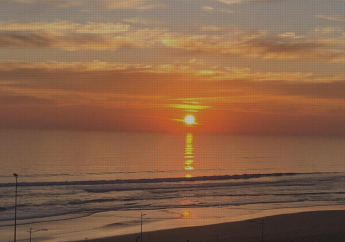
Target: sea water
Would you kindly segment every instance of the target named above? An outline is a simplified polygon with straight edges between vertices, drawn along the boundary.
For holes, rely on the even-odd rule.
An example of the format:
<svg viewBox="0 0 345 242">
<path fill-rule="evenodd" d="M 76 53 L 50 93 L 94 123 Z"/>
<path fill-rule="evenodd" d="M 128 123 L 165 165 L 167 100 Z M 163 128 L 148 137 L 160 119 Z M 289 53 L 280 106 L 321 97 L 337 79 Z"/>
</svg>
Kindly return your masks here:
<svg viewBox="0 0 345 242">
<path fill-rule="evenodd" d="M 162 229 L 230 221 L 247 216 L 255 217 L 266 211 L 273 211 L 278 214 L 285 213 L 287 209 L 301 209 L 320 210 L 334 208 L 345 205 L 345 139 L 340 137 L 293 137 L 271 136 L 242 136 L 219 134 L 185 133 L 170 134 L 164 133 L 143 133 L 35 130 L 1 130 L 0 138 L 0 241 L 11 241 L 13 236 L 15 185 L 14 173 L 18 173 L 17 239 L 23 241 L 28 240 L 28 230 L 32 227 L 42 231 L 35 233 L 35 241 L 68 241 L 96 237 L 118 235 L 128 233 L 137 233 L 141 218 L 141 212 L 145 211 L 144 223 L 147 230 Z"/>
</svg>

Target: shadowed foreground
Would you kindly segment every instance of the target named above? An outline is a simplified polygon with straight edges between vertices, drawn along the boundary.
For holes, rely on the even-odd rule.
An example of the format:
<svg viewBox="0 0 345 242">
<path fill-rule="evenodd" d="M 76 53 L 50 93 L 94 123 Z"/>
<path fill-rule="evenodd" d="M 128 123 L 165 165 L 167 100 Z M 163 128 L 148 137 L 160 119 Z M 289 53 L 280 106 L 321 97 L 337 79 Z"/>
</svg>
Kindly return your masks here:
<svg viewBox="0 0 345 242">
<path fill-rule="evenodd" d="M 297 242 L 301 241 L 310 242 L 341 242 L 345 241 L 345 211 L 321 211 L 319 212 L 306 212 L 294 214 L 273 216 L 264 218 L 264 242 Z M 219 242 L 261 242 L 261 225 L 245 221 L 240 222 L 235 222 L 196 227 L 173 229 L 169 230 L 144 233 L 143 238 L 143 242 L 148 242 L 150 237 L 150 242 L 186 242 L 187 238 L 191 242 L 216 242 L 218 237 Z M 139 234 L 121 236 L 92 240 L 94 242 L 128 242 L 135 241 Z M 262 222 L 259 219 L 254 221 Z"/>
</svg>

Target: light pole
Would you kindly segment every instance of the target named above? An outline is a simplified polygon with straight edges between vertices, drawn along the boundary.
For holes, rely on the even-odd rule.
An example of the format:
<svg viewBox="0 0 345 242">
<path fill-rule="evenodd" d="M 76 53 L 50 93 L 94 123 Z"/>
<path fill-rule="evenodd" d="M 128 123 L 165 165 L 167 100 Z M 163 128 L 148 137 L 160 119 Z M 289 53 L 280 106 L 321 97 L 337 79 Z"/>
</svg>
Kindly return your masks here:
<svg viewBox="0 0 345 242">
<path fill-rule="evenodd" d="M 30 230 L 26 232 L 29 232 L 30 234 L 30 242 L 32 241 L 32 233 L 38 232 L 41 231 L 47 231 L 47 229 L 40 229 L 30 228 Z"/>
<path fill-rule="evenodd" d="M 14 232 L 14 242 L 16 242 L 16 225 L 17 209 L 17 182 L 18 176 L 15 172 L 13 175 L 15 177 L 16 181 L 16 185 L 15 200 L 15 217 Z"/>
<path fill-rule="evenodd" d="M 143 216 L 147 215 L 145 213 L 144 215 L 141 211 L 141 242 L 142 242 L 142 236 L 143 238 L 142 232 L 143 234 L 142 228 Z"/>
</svg>

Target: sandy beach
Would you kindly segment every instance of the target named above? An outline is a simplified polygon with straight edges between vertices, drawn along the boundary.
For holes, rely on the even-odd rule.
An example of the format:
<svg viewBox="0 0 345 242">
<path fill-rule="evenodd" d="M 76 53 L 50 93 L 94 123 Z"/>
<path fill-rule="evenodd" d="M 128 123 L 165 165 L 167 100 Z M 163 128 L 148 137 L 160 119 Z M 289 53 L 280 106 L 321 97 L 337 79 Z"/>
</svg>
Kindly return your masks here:
<svg viewBox="0 0 345 242">
<path fill-rule="evenodd" d="M 310 242 L 343 242 L 345 239 L 345 211 L 318 211 L 314 212 L 304 212 L 293 214 L 289 214 L 266 217 L 249 221 L 245 221 L 225 223 L 203 226 L 174 229 L 143 233 L 143 242 L 185 242 L 188 240 L 191 242 L 247 242 L 262 241 L 262 230 L 261 221 L 264 221 L 264 241 L 268 242 L 297 242 L 301 241 Z M 140 235 L 139 233 L 129 235 L 112 237 L 92 240 L 94 242 L 126 242 L 135 241 Z"/>
</svg>

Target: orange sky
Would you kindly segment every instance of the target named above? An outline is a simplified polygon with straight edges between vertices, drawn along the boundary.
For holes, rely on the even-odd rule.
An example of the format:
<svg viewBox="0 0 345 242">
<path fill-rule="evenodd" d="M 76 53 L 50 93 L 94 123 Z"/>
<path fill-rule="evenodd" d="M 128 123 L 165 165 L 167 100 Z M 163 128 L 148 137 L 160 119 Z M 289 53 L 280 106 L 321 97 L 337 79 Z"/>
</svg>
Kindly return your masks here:
<svg viewBox="0 0 345 242">
<path fill-rule="evenodd" d="M 203 132 L 261 134 L 324 135 L 345 135 L 345 85 L 344 62 L 345 58 L 344 1 L 336 0 L 328 3 L 326 8 L 321 0 L 315 0 L 311 6 L 308 1 L 262 1 L 190 0 L 180 1 L 154 0 L 45 1 L 37 0 L 29 1 L 7 0 L 0 3 L 0 128 L 21 128 L 172 132 Z M 197 124 L 187 127 L 182 121 L 187 114 L 192 114 L 196 119 Z"/>
</svg>

